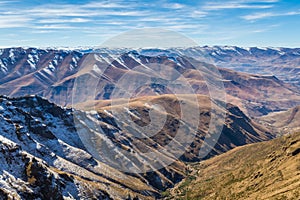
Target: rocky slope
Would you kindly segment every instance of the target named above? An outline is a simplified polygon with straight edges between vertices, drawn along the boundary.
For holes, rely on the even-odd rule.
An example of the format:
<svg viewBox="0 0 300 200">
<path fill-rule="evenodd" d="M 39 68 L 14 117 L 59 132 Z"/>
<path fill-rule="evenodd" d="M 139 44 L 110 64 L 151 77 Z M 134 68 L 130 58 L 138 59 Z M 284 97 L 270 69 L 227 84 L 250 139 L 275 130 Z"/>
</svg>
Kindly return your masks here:
<svg viewBox="0 0 300 200">
<path fill-rule="evenodd" d="M 173 196 L 165 199 L 266 199 L 270 200 L 281 199 L 287 199 L 294 200 L 300 198 L 299 188 L 300 186 L 300 133 L 293 134 L 284 136 L 271 141 L 243 146 L 211 159 L 202 162 L 193 166 L 194 172 L 184 181 L 177 186 L 172 192 Z"/>
<path fill-rule="evenodd" d="M 0 147 L 1 151 L 0 170 L 0 188 L 1 198 L 8 199 L 97 199 L 125 199 L 129 197 L 138 197 L 144 199 L 153 199 L 159 195 L 145 180 L 127 175 L 96 160 L 87 152 L 79 137 L 75 128 L 71 109 L 63 109 L 45 100 L 38 97 L 27 97 L 16 99 L 9 99 L 5 97 L 0 97 L 0 112 Z"/>
<path fill-rule="evenodd" d="M 159 196 L 159 192 L 179 182 L 186 174 L 186 166 L 182 161 L 198 160 L 197 156 L 207 129 L 207 121 L 210 117 L 210 107 L 205 104 L 201 109 L 201 123 L 194 141 L 183 156 L 172 164 L 157 171 L 141 174 L 124 173 L 113 166 L 114 162 L 109 162 L 106 158 L 114 158 L 99 153 L 97 159 L 93 155 L 82 142 L 82 138 L 91 139 L 96 133 L 103 138 L 101 147 L 111 143 L 120 148 L 127 150 L 142 151 L 146 148 L 154 150 L 160 145 L 166 145 L 176 131 L 175 122 L 179 122 L 178 116 L 173 109 L 177 101 L 171 96 L 152 97 L 153 103 L 163 102 L 168 106 L 163 114 L 169 117 L 165 128 L 152 138 L 146 140 L 135 138 L 134 134 L 126 129 L 126 121 L 118 122 L 119 126 L 113 121 L 119 119 L 111 114 L 109 108 L 102 105 L 97 112 L 83 112 L 79 111 L 74 115 L 74 109 L 64 109 L 39 97 L 31 97 L 9 98 L 2 96 L 0 100 L 0 115 L 1 171 L 0 180 L 2 196 L 13 197 L 17 199 L 54 197 L 52 199 L 75 199 L 82 198 L 125 199 L 129 197 L 138 197 L 142 199 L 152 199 Z M 226 126 L 217 144 L 209 156 L 216 155 L 240 145 L 269 139 L 273 137 L 263 128 L 253 122 L 248 118 L 236 107 L 232 105 L 227 105 L 228 114 L 226 118 Z M 136 123 L 147 123 L 148 118 L 146 114 L 142 116 L 143 111 L 147 113 L 151 108 L 144 104 L 145 99 L 137 99 L 130 105 L 130 115 L 140 115 L 141 120 Z M 145 157 L 135 156 L 136 162 L 144 163 Z M 90 123 L 96 123 L 102 131 L 95 129 L 91 126 L 86 126 Z M 121 150 L 116 150 L 116 154 L 123 160 L 124 156 Z M 124 104 L 114 106 L 116 110 L 120 109 L 124 110 Z M 202 103 L 210 100 L 204 96 L 200 98 Z M 162 154 L 162 158 L 167 158 L 168 154 Z M 188 128 L 192 124 L 184 124 Z M 142 141 L 144 145 L 140 145 Z"/>
</svg>

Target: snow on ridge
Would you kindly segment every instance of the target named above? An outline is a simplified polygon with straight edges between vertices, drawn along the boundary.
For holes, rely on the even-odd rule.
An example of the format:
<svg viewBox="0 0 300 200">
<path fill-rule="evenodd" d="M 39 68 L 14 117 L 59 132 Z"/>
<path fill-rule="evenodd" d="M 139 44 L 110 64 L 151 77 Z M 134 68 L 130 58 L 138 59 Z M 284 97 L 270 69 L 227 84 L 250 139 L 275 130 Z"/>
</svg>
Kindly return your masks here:
<svg viewBox="0 0 300 200">
<path fill-rule="evenodd" d="M 27 62 L 30 66 L 32 70 L 35 70 L 36 68 L 36 64 L 34 62 L 30 62 L 28 59 Z"/>
<path fill-rule="evenodd" d="M 36 69 L 36 65 L 39 60 L 39 57 L 36 55 L 28 54 L 28 58 L 27 62 L 28 62 L 32 70 L 35 70 Z"/>
<path fill-rule="evenodd" d="M 69 66 L 69 68 L 71 71 L 78 67 L 78 62 L 79 62 L 81 58 L 77 55 L 73 55 L 71 62 Z"/>
<path fill-rule="evenodd" d="M 139 66 L 143 66 L 145 68 L 149 70 L 150 68 L 142 63 L 142 62 L 138 56 L 134 56 L 133 54 L 128 54 L 129 57 L 133 59 L 133 60 L 139 64 Z M 123 60 L 121 59 L 123 62 L 124 67 L 128 68 L 125 64 Z"/>
<path fill-rule="evenodd" d="M 235 46 L 225 46 L 223 47 L 222 48 L 222 49 L 227 50 L 233 51 L 237 51 Z"/>
<path fill-rule="evenodd" d="M 175 48 L 166 49 L 158 48 L 144 48 L 146 49 L 141 48 L 141 49 L 134 51 L 136 52 L 140 55 L 146 56 L 150 56 L 152 57 L 157 56 L 161 56 L 172 57 L 179 56 L 179 54 L 178 54 L 180 50 Z"/>
<path fill-rule="evenodd" d="M 54 67 L 53 62 L 50 62 L 48 66 L 48 69 L 52 71 L 53 73 L 55 70 L 55 65 Z M 54 63 L 55 63 L 55 62 L 54 61 Z"/>
<path fill-rule="evenodd" d="M 54 65 L 53 66 L 53 61 L 49 62 L 49 63 L 47 67 L 43 69 L 43 71 L 50 75 L 53 75 L 53 73 L 56 69 Z"/>
<path fill-rule="evenodd" d="M 9 52 L 9 57 L 11 60 L 12 64 L 14 64 L 15 60 L 15 54 L 14 53 L 15 49 L 10 49 Z"/>
<path fill-rule="evenodd" d="M 270 47 L 268 48 L 276 51 L 282 51 L 282 48 L 280 47 Z"/>
<path fill-rule="evenodd" d="M 136 115 L 138 114 L 136 114 L 131 111 L 130 110 L 128 107 L 124 107 L 124 110 L 130 115 L 140 120 L 142 119 L 138 116 Z"/>
<path fill-rule="evenodd" d="M 267 51 L 269 49 L 266 47 L 256 47 L 257 49 Z"/>
<path fill-rule="evenodd" d="M 1 71 L 5 74 L 7 74 L 8 70 L 4 63 L 3 63 L 1 59 L 0 60 L 0 67 Z"/>
<path fill-rule="evenodd" d="M 59 59 L 61 58 L 57 55 L 56 54 L 51 63 L 53 67 L 58 65 L 58 59 Z"/>
<path fill-rule="evenodd" d="M 72 62 L 73 62 L 76 67 L 77 65 L 78 59 L 77 61 L 76 57 L 72 57 Z"/>
<path fill-rule="evenodd" d="M 10 49 L 9 52 L 9 57 L 12 58 L 14 57 L 14 49 Z"/>
</svg>

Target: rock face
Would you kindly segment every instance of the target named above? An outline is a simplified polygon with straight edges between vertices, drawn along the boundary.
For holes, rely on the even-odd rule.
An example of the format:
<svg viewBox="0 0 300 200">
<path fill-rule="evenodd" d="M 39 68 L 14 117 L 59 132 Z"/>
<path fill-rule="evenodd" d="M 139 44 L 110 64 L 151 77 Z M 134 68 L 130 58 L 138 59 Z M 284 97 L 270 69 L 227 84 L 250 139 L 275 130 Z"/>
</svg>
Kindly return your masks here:
<svg viewBox="0 0 300 200">
<path fill-rule="evenodd" d="M 177 183 L 185 177 L 186 165 L 181 161 L 195 161 L 200 160 L 197 156 L 207 129 L 207 121 L 210 115 L 209 107 L 205 106 L 201 108 L 202 122 L 198 130 L 199 134 L 195 137 L 195 141 L 181 158 L 171 165 L 156 171 L 143 174 L 130 174 L 121 172 L 114 168 L 112 163 L 107 160 L 107 156 L 99 157 L 95 159 L 89 152 L 79 136 L 77 131 L 85 129 L 86 138 L 92 138 L 95 131 L 85 124 L 97 121 L 102 129 L 101 133 L 106 142 L 110 141 L 117 146 L 130 150 L 137 149 L 143 150 L 145 148 L 156 149 L 158 145 L 166 145 L 168 140 L 172 138 L 175 121 L 179 121 L 177 114 L 171 112 L 175 101 L 173 96 L 163 96 L 152 97 L 154 102 L 159 102 L 163 97 L 165 104 L 170 106 L 163 115 L 168 115 L 169 119 L 165 128 L 150 140 L 139 140 L 145 143 L 141 147 L 133 134 L 126 129 L 122 129 L 113 121 L 118 119 L 109 114 L 109 110 L 103 111 L 108 107 L 101 107 L 98 112 L 81 112 L 75 116 L 87 116 L 85 121 L 75 121 L 73 114 L 74 110 L 62 108 L 42 98 L 35 96 L 15 98 L 0 97 L 0 117 L 1 175 L 0 183 L 3 196 L 13 196 L 17 199 L 23 199 L 35 197 L 58 199 L 70 198 L 75 199 L 81 198 L 124 199 L 130 196 L 145 199 L 152 199 L 159 196 L 159 192 Z M 257 125 L 248 118 L 236 107 L 232 105 L 227 105 L 228 115 L 226 119 L 226 127 L 219 140 L 209 157 L 224 152 L 237 146 L 259 141 L 267 140 L 273 137 L 264 129 Z M 136 106 L 144 99 L 137 99 L 130 107 L 130 113 L 141 116 L 141 121 L 136 123 L 147 123 L 147 116 L 142 116 L 142 111 L 151 109 L 146 106 Z M 203 102 L 208 101 L 208 97 L 199 97 L 199 101 Z M 121 103 L 116 109 L 125 109 Z M 123 134 L 123 138 L 115 137 L 119 134 Z M 142 158 L 136 156 L 137 160 Z M 126 121 L 121 123 L 126 124 Z"/>
<path fill-rule="evenodd" d="M 129 197 L 137 197 L 145 199 L 153 199 L 159 194 L 152 187 L 146 184 L 145 180 L 134 177 L 123 173 L 95 160 L 86 150 L 79 137 L 74 127 L 74 123 L 71 109 L 63 109 L 48 101 L 39 97 L 27 97 L 15 99 L 9 99 L 5 97 L 1 97 L 0 116 L 1 120 L 0 127 L 0 135 L 1 163 L 0 167 L 1 173 L 0 177 L 1 193 L 1 197 L 5 197 L 19 199 L 80 199 L 125 199 Z"/>
</svg>

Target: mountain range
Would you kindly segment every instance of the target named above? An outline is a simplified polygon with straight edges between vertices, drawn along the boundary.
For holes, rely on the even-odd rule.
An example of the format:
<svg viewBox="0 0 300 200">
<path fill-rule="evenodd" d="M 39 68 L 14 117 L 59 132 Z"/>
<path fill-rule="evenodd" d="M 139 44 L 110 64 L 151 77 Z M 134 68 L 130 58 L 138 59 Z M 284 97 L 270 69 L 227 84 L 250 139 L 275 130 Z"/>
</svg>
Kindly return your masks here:
<svg viewBox="0 0 300 200">
<path fill-rule="evenodd" d="M 221 49 L 224 54 L 230 56 L 240 56 L 248 61 L 247 56 L 243 56 L 236 52 L 238 48 L 232 47 L 235 51 L 228 47 L 212 48 L 199 48 L 159 50 L 148 49 L 139 51 L 135 50 L 122 49 L 112 50 L 108 49 L 76 50 L 35 49 L 31 48 L 26 49 L 18 48 L 4 49 L 0 51 L 0 90 L 1 94 L 14 97 L 35 94 L 45 97 L 51 101 L 63 106 L 78 102 L 72 102 L 72 96 L 74 92 L 74 83 L 79 79 L 86 84 L 95 84 L 92 99 L 108 99 L 111 94 L 111 89 L 125 74 L 134 80 L 141 78 L 150 79 L 153 75 L 146 70 L 141 70 L 141 66 L 152 66 L 159 63 L 180 74 L 174 77 L 158 74 L 159 78 L 170 81 L 173 77 L 172 83 L 183 82 L 180 77 L 185 77 L 184 81 L 191 85 L 194 93 L 208 95 L 207 79 L 213 78 L 214 82 L 222 80 L 228 101 L 237 105 L 247 114 L 251 117 L 261 116 L 276 111 L 282 111 L 299 105 L 300 99 L 299 87 L 287 79 L 299 78 L 296 71 L 298 63 L 298 49 L 283 49 L 279 50 L 251 48 L 247 51 L 239 49 L 246 55 L 250 56 L 252 65 L 244 67 L 240 71 L 255 72 L 255 75 L 217 67 L 220 75 L 216 76 L 216 71 L 210 62 L 215 62 L 221 66 L 226 66 L 215 61 L 214 52 Z M 265 63 L 269 62 L 264 57 L 273 58 L 276 62 L 288 60 L 294 63 L 290 64 L 290 71 L 283 66 L 285 79 L 281 80 L 274 76 L 275 70 L 267 66 L 262 66 L 260 70 L 256 68 L 263 59 Z M 173 86 L 177 93 L 185 93 L 184 87 Z M 281 59 L 280 55 L 294 56 L 294 59 Z M 162 88 L 158 89 L 160 94 L 171 93 Z M 234 65 L 231 59 L 223 62 Z M 268 65 L 276 66 L 271 59 Z M 143 95 L 153 95 L 147 91 Z M 77 99 L 77 101 L 85 101 L 85 99 Z M 242 65 L 242 61 L 236 61 Z M 123 84 L 132 85 L 128 82 Z M 80 93 L 85 91 L 77 91 Z"/>
<path fill-rule="evenodd" d="M 206 198 L 212 199 L 233 198 L 293 198 L 299 196 L 296 189 L 299 184 L 297 163 L 299 154 L 298 140 L 300 93 L 299 71 L 300 49 L 280 48 L 243 48 L 231 46 L 199 47 L 161 49 L 91 48 L 65 49 L 12 48 L 0 49 L 0 155 L 0 199 L 158 199 L 189 198 L 193 199 Z M 263 190 L 268 190 L 269 194 L 263 194 Z"/>
</svg>

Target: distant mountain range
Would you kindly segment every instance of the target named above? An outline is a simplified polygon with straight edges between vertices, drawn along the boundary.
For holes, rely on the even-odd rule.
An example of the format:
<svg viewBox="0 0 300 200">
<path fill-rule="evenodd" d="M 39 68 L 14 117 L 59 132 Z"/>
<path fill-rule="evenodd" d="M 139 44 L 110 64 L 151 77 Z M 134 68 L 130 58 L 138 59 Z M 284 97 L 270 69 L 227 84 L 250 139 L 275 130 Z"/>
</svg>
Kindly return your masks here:
<svg viewBox="0 0 300 200">
<path fill-rule="evenodd" d="M 300 80 L 297 71 L 300 57 L 298 49 L 289 49 L 285 48 L 275 49 L 268 48 L 264 49 L 256 48 L 243 49 L 236 47 L 197 47 L 185 49 L 143 49 L 139 50 L 117 49 L 64 50 L 21 48 L 4 49 L 0 51 L 0 93 L 9 96 L 21 96 L 29 94 L 36 94 L 44 97 L 60 105 L 66 106 L 71 104 L 75 80 L 80 78 L 84 82 L 99 82 L 94 98 L 101 100 L 109 98 L 110 94 L 107 89 L 114 85 L 125 74 L 130 71 L 132 78 L 139 79 L 142 73 L 145 78 L 151 78 L 147 71 L 141 72 L 134 72 L 134 67 L 154 64 L 158 62 L 168 66 L 184 76 L 197 94 L 208 94 L 208 89 L 204 79 L 196 68 L 201 66 L 203 75 L 207 77 L 214 77 L 209 62 L 215 63 L 219 66 L 252 73 L 257 75 L 241 73 L 223 68 L 218 68 L 224 80 L 216 80 L 222 81 L 226 90 L 228 99 L 252 117 L 264 115 L 274 111 L 282 111 L 299 105 L 300 99 L 300 93 L 295 80 Z M 159 94 L 166 94 L 171 92 L 159 89 Z M 96 55 L 97 59 L 88 60 L 91 55 Z M 177 93 L 185 92 L 178 87 Z M 272 75 L 278 75 L 282 80 Z"/>
<path fill-rule="evenodd" d="M 201 59 L 209 60 L 211 64 L 214 64 L 218 66 L 233 69 L 237 71 L 245 72 L 264 75 L 273 75 L 282 80 L 299 85 L 300 61 L 300 48 L 286 48 L 280 47 L 276 48 L 272 47 L 253 47 L 245 48 L 233 46 L 212 46 L 214 47 L 205 46 L 203 47 L 179 48 L 161 49 L 141 49 L 135 50 L 138 54 L 148 56 L 165 56 L 170 57 L 174 55 L 197 56 Z M 7 70 L 6 68 L 14 62 L 20 55 L 20 51 L 23 56 L 28 54 L 27 60 L 25 60 L 29 65 L 33 67 L 40 62 L 40 56 L 46 53 L 51 55 L 51 52 L 61 52 L 61 55 L 53 59 L 54 63 L 70 54 L 74 55 L 70 58 L 73 62 L 69 63 L 71 68 L 75 66 L 76 67 L 80 54 L 97 53 L 115 55 L 120 55 L 133 50 L 126 48 L 90 48 L 87 47 L 83 48 L 48 48 L 44 49 L 28 48 L 9 48 L 0 50 L 0 56 L 2 59 L 0 63 L 1 72 L 5 73 Z M 72 54 L 77 51 L 78 54 Z"/>
</svg>

